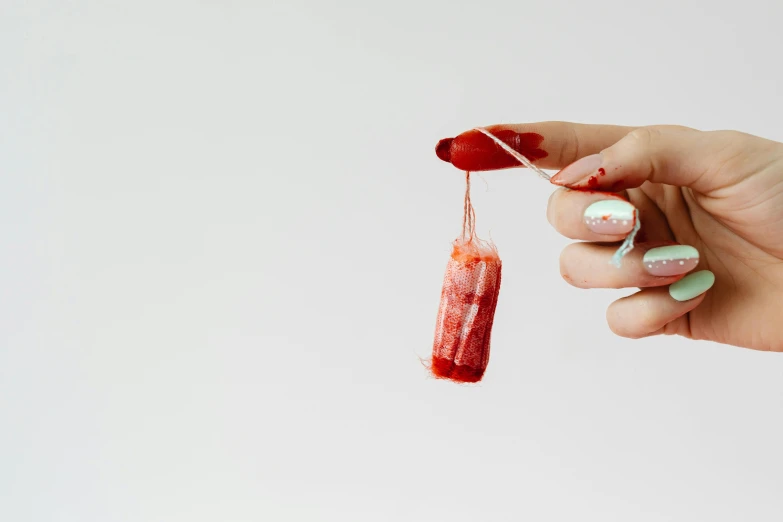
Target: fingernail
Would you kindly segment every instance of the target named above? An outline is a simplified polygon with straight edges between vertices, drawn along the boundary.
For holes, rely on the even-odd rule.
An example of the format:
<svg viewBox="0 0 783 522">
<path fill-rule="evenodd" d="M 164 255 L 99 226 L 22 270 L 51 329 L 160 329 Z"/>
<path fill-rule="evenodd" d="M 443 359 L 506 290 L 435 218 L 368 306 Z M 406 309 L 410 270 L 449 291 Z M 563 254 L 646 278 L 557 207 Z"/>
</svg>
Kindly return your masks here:
<svg viewBox="0 0 783 522">
<path fill-rule="evenodd" d="M 586 226 L 592 231 L 600 234 L 613 235 L 621 235 L 630 232 L 634 226 L 634 221 L 635 207 L 629 203 L 619 199 L 609 199 L 595 202 L 587 208 L 584 213 L 584 218 Z"/>
<path fill-rule="evenodd" d="M 550 179 L 551 183 L 564 186 L 571 186 L 581 181 L 586 179 L 591 175 L 595 175 L 603 163 L 603 159 L 600 153 L 584 157 L 569 165 Z"/>
<path fill-rule="evenodd" d="M 646 252 L 643 257 L 644 266 L 648 273 L 655 276 L 672 276 L 684 274 L 694 269 L 698 265 L 699 259 L 699 253 L 694 247 L 686 245 L 673 245 L 663 247 L 653 248 Z"/>
<path fill-rule="evenodd" d="M 702 294 L 708 290 L 713 286 L 715 279 L 714 274 L 708 270 L 703 270 L 688 275 L 679 281 L 670 285 L 669 290 L 670 296 L 677 301 L 688 301 Z"/>
</svg>

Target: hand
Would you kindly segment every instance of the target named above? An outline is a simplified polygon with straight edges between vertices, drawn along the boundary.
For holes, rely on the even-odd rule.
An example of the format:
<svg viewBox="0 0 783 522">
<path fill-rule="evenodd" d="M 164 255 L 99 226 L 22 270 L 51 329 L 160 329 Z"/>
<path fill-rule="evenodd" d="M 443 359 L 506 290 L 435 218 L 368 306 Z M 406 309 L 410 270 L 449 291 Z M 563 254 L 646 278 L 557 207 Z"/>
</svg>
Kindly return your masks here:
<svg viewBox="0 0 783 522">
<path fill-rule="evenodd" d="M 661 334 L 671 334 L 762 350 L 783 351 L 783 144 L 733 131 L 704 132 L 676 126 L 627 127 L 546 122 L 533 124 L 494 126 L 487 129 L 543 169 L 562 169 L 550 182 L 561 186 L 550 198 L 546 216 L 556 230 L 570 239 L 585 241 L 570 245 L 562 252 L 560 263 L 563 279 L 580 288 L 640 288 L 639 292 L 610 304 L 606 315 L 611 330 L 623 337 L 638 338 Z M 472 130 L 453 139 L 442 140 L 436 149 L 439 157 L 464 170 L 488 170 L 519 165 L 489 138 Z M 639 210 L 641 225 L 634 250 L 624 258 L 620 269 L 608 264 L 613 252 L 634 226 L 634 208 Z"/>
</svg>

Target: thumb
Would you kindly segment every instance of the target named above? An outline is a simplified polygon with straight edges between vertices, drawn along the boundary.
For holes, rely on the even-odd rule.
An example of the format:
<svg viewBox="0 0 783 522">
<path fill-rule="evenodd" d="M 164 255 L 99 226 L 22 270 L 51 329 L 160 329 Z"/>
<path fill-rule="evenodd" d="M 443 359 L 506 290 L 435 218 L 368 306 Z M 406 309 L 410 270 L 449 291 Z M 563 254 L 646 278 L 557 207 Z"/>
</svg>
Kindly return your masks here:
<svg viewBox="0 0 783 522">
<path fill-rule="evenodd" d="M 550 180 L 553 184 L 579 189 L 603 190 L 617 192 L 626 189 L 638 187 L 647 181 L 691 188 L 696 191 L 706 193 L 735 183 L 745 176 L 737 169 L 722 169 L 726 162 L 738 160 L 748 141 L 747 136 L 740 133 L 724 131 L 706 132 L 679 126 L 651 126 L 636 128 L 614 144 L 599 153 L 584 157 L 563 169 Z"/>
</svg>

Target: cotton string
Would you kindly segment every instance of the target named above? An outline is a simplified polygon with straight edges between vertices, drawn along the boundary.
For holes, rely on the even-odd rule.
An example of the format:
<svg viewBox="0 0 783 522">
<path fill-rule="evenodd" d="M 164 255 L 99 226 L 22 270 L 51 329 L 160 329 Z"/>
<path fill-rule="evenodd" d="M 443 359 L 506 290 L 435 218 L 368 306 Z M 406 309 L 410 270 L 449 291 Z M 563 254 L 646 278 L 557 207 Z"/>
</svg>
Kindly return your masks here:
<svg viewBox="0 0 783 522">
<path fill-rule="evenodd" d="M 535 172 L 541 177 L 547 181 L 551 178 L 548 174 L 531 163 L 529 160 L 489 132 L 485 129 L 481 128 L 475 128 L 480 132 L 486 135 L 513 157 L 521 163 Z"/>
<path fill-rule="evenodd" d="M 542 170 L 534 165 L 525 157 L 488 131 L 483 128 L 477 128 L 475 129 L 490 138 L 499 146 L 518 161 L 535 172 L 541 177 L 546 180 L 551 180 L 550 176 Z M 610 259 L 610 263 L 618 268 L 621 266 L 621 261 L 623 257 L 633 250 L 635 238 L 641 226 L 639 212 L 637 208 L 635 211 L 635 222 L 634 227 L 631 232 L 625 239 L 619 248 Z M 469 202 L 469 195 L 466 194 L 466 212 Z M 468 174 L 468 191 L 469 189 L 469 172 Z M 463 237 L 464 235 L 464 224 L 463 226 Z"/>
<path fill-rule="evenodd" d="M 462 232 L 462 242 L 471 242 L 475 237 L 475 211 L 472 205 L 470 195 L 470 172 L 466 172 L 466 189 L 464 201 L 463 221 Z"/>
</svg>

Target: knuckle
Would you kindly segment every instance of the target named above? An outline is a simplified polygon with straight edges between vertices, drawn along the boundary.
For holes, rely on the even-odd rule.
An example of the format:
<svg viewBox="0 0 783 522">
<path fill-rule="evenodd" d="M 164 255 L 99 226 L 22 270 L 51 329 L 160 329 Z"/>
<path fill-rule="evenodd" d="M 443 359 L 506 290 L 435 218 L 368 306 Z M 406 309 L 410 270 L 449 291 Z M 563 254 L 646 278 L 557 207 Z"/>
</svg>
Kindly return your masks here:
<svg viewBox="0 0 783 522">
<path fill-rule="evenodd" d="M 655 140 L 659 137 L 662 132 L 661 130 L 653 127 L 640 127 L 632 131 L 627 135 L 627 139 L 632 146 L 644 149 L 650 148 Z"/>
<path fill-rule="evenodd" d="M 632 131 L 619 143 L 619 147 L 614 153 L 614 160 L 622 162 L 627 162 L 635 165 L 635 169 L 639 175 L 650 178 L 656 172 L 666 167 L 662 163 L 664 159 L 659 150 L 660 144 L 665 141 L 662 136 L 666 129 L 662 127 L 640 127 Z"/>
<path fill-rule="evenodd" d="M 574 126 L 565 122 L 558 122 L 557 126 L 553 130 L 553 134 L 565 137 L 559 141 L 559 146 L 556 147 L 555 155 L 561 164 L 567 164 L 571 163 L 580 157 L 580 138 L 579 134 Z"/>
<path fill-rule="evenodd" d="M 670 124 L 668 125 L 656 125 L 648 127 L 649 128 L 656 129 L 663 132 L 693 133 L 701 132 L 693 128 L 681 125 L 676 125 Z"/>
<path fill-rule="evenodd" d="M 708 133 L 704 133 L 704 140 L 708 142 L 707 146 L 712 146 L 716 152 L 722 152 L 729 155 L 736 155 L 741 153 L 741 155 L 751 154 L 759 148 L 763 149 L 765 145 L 777 144 L 775 142 L 757 139 L 750 135 L 739 131 L 729 130 L 723 131 L 712 131 Z"/>
</svg>

